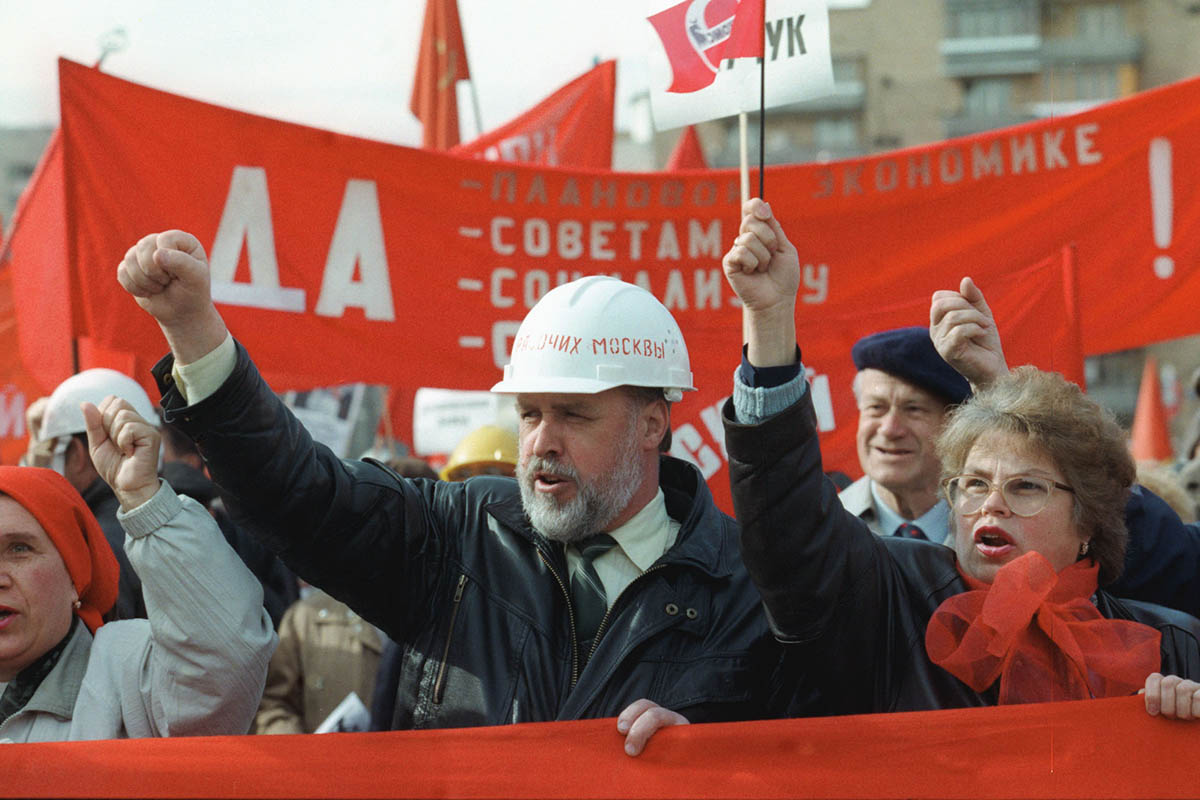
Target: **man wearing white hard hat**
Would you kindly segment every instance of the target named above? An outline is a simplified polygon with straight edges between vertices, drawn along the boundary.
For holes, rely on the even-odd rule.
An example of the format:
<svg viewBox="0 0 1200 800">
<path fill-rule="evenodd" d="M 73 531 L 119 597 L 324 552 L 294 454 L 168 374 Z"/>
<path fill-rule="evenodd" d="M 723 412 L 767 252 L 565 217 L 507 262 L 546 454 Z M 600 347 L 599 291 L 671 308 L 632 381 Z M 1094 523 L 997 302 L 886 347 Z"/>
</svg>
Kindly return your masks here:
<svg viewBox="0 0 1200 800">
<path fill-rule="evenodd" d="M 170 231 L 142 238 L 118 267 L 118 280 L 158 322 L 173 353 L 156 366 L 165 417 L 196 438 L 215 481 L 227 492 L 239 521 L 279 553 L 300 576 L 339 598 L 402 645 L 406 652 L 392 728 L 439 728 L 616 716 L 629 753 L 640 752 L 649 722 L 642 713 L 673 714 L 668 722 L 759 717 L 759 695 L 776 654 L 759 600 L 740 560 L 735 522 L 717 509 L 698 469 L 663 453 L 669 444 L 671 404 L 694 388 L 684 339 L 671 313 L 646 290 L 611 278 L 589 277 L 553 289 L 528 313 L 514 340 L 511 362 L 492 391 L 514 393 L 520 423 L 517 477 L 481 476 L 455 483 L 403 479 L 374 462 L 340 460 L 310 437 L 262 380 L 245 350 L 232 340 L 210 297 L 208 261 L 199 242 L 188 233 Z"/>
<path fill-rule="evenodd" d="M 87 427 L 81 406 L 85 401 L 98 406 L 109 396 L 119 397 L 130 403 L 137 414 L 154 426 L 158 427 L 158 416 L 154 405 L 145 391 L 135 380 L 120 372 L 105 368 L 95 368 L 83 371 L 68 378 L 58 385 L 44 404 L 35 442 L 31 445 L 31 453 L 40 453 L 41 466 L 48 466 L 63 476 L 80 493 L 100 524 L 118 560 L 120 571 L 117 600 L 109 614 L 110 619 L 145 618 L 146 614 L 140 580 L 126 556 L 124 546 L 125 533 L 116 516 L 120 506 L 115 495 L 93 464 L 86 437 Z"/>
</svg>

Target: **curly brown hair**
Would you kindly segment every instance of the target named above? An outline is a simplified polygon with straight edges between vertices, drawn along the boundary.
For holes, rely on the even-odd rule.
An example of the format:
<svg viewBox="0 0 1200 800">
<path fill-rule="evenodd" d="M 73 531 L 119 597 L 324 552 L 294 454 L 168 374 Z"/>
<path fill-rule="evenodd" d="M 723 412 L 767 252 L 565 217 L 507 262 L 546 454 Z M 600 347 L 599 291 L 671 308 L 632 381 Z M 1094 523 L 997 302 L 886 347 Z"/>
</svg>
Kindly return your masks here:
<svg viewBox="0 0 1200 800">
<path fill-rule="evenodd" d="M 1050 457 L 1074 490 L 1073 519 L 1079 530 L 1091 539 L 1087 555 L 1100 565 L 1099 580 L 1103 585 L 1114 581 L 1122 572 L 1128 536 L 1123 511 L 1137 472 L 1127 444 L 1126 433 L 1109 412 L 1060 375 L 1022 365 L 952 411 L 938 438 L 937 449 L 945 478 L 959 474 L 975 441 L 985 433 L 999 432 L 1023 435 Z"/>
</svg>

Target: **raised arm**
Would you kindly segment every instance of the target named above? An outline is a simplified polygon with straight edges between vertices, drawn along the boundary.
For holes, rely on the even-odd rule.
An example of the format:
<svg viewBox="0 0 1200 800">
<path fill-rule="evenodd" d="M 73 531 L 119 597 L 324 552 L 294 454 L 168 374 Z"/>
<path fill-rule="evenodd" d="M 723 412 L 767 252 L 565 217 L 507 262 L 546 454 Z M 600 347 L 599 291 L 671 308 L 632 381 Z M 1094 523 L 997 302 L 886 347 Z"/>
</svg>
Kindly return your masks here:
<svg viewBox="0 0 1200 800">
<path fill-rule="evenodd" d="M 129 402 L 110 395 L 98 406 L 85 402 L 82 407 L 93 464 L 102 478 L 113 490 L 121 506 L 121 510 L 128 512 L 150 499 L 159 489 L 158 467 L 161 437 L 157 429 L 137 414 Z"/>
<path fill-rule="evenodd" d="M 314 440 L 259 374 L 245 349 L 234 344 L 211 296 L 209 266 L 201 243 L 189 233 L 173 230 L 144 236 L 125 254 L 116 271 L 120 284 L 160 326 L 173 354 L 153 368 L 162 394 L 163 415 L 198 443 L 213 480 L 220 487 L 237 524 L 282 558 L 300 576 L 351 604 L 360 614 L 395 634 L 401 614 L 416 609 L 438 577 L 420 558 L 442 558 L 445 537 L 427 509 L 433 492 L 389 475 L 379 467 L 359 461 L 344 461 Z"/>
<path fill-rule="evenodd" d="M 194 500 L 179 497 L 157 475 L 159 436 L 157 430 L 134 412 L 128 402 L 110 396 L 99 406 L 83 405 L 93 462 L 122 505 L 117 517 L 127 532 L 125 549 L 142 582 L 149 624 L 138 621 L 99 628 L 96 647 L 109 662 L 101 673 L 114 676 L 126 733 L 131 737 L 237 734 L 246 732 L 259 702 L 269 658 L 277 640 L 262 603 L 261 586 L 230 547 L 210 514 Z"/>
<path fill-rule="evenodd" d="M 995 320 L 982 292 L 969 277 L 963 277 L 958 291 L 940 290 L 933 294 L 930 311 L 930 334 L 935 347 L 942 358 L 969 381 L 974 391 L 983 388 L 1008 371 Z"/>
<path fill-rule="evenodd" d="M 743 303 L 743 329 L 749 362 L 756 367 L 781 366 L 796 363 L 795 303 L 800 279 L 799 259 L 796 249 L 788 240 L 767 203 L 757 198 L 745 202 L 739 234 L 721 263 L 727 279 Z"/>
<path fill-rule="evenodd" d="M 775 635 L 787 648 L 788 665 L 781 669 L 772 691 L 778 712 L 806 713 L 812 685 L 833 692 L 822 700 L 843 714 L 872 708 L 871 691 L 845 692 L 845 686 L 874 687 L 887 637 L 881 634 L 886 603 L 883 599 L 890 560 L 879 540 L 859 519 L 842 508 L 832 484 L 824 476 L 810 394 L 802 390 L 789 395 L 800 398 L 779 410 L 767 392 L 786 392 L 791 383 L 761 392 L 747 387 L 739 370 L 733 401 L 725 405 L 725 427 L 733 502 L 741 532 L 742 558 L 763 599 Z M 743 331 L 748 344 L 747 357 L 754 370 L 796 363 L 795 299 L 799 283 L 799 258 L 767 205 L 758 199 L 746 203 L 740 232 L 723 262 L 727 279 L 743 301 Z"/>
<path fill-rule="evenodd" d="M 126 253 L 118 268 L 118 281 L 158 323 L 177 362 L 181 364 L 191 364 L 212 351 L 224 341 L 228 332 L 223 320 L 212 301 L 210 270 L 203 247 L 195 236 L 178 229 L 145 236 Z"/>
</svg>

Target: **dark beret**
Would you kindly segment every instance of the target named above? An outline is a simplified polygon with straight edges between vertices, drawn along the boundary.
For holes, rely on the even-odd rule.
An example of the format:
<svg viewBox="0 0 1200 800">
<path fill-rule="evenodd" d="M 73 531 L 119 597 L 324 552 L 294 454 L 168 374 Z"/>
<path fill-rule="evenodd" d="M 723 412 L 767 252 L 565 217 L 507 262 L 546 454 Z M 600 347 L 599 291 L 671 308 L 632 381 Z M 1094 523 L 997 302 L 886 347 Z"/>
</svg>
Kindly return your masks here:
<svg viewBox="0 0 1200 800">
<path fill-rule="evenodd" d="M 943 360 L 934 347 L 927 327 L 907 327 L 874 333 L 859 340 L 852 348 L 852 357 L 857 370 L 872 368 L 892 375 L 942 398 L 949 404 L 959 404 L 970 398 L 971 392 L 969 382 Z"/>
</svg>

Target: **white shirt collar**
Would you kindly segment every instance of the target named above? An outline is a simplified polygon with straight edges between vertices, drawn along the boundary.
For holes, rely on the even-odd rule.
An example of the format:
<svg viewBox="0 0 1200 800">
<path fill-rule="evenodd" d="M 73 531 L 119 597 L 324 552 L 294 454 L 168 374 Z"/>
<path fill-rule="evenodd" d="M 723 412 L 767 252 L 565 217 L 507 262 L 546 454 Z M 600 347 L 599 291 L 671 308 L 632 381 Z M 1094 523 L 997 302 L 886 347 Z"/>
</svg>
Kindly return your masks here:
<svg viewBox="0 0 1200 800">
<path fill-rule="evenodd" d="M 662 556 L 674 543 L 679 527 L 677 523 L 673 525 L 665 507 L 665 496 L 660 486 L 654 497 L 626 523 L 609 532 L 628 558 L 643 572 Z"/>
</svg>

